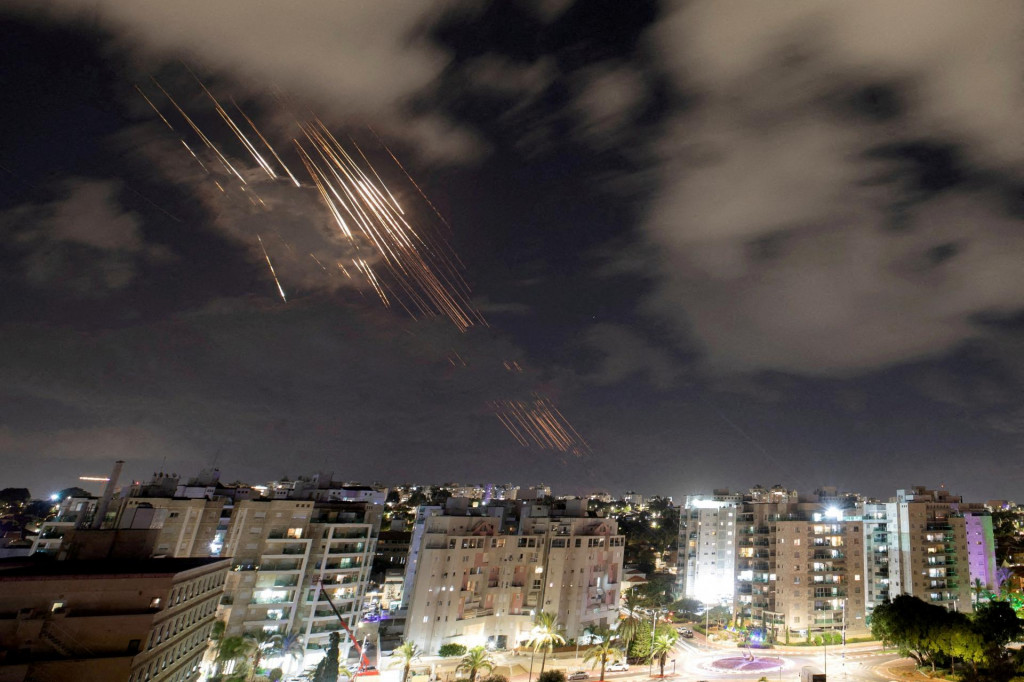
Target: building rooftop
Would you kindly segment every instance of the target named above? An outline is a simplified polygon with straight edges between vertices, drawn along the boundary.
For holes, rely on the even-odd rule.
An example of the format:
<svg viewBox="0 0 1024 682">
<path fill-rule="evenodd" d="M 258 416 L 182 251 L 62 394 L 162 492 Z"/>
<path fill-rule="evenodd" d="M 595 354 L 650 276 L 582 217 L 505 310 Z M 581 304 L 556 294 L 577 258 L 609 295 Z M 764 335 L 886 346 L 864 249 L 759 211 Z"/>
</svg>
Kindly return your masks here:
<svg viewBox="0 0 1024 682">
<path fill-rule="evenodd" d="M 128 560 L 75 560 L 61 561 L 46 557 L 24 557 L 12 559 L 0 559 L 0 581 L 58 577 L 111 577 L 172 575 L 223 562 L 226 566 L 229 560 L 225 558 L 171 558 Z"/>
</svg>

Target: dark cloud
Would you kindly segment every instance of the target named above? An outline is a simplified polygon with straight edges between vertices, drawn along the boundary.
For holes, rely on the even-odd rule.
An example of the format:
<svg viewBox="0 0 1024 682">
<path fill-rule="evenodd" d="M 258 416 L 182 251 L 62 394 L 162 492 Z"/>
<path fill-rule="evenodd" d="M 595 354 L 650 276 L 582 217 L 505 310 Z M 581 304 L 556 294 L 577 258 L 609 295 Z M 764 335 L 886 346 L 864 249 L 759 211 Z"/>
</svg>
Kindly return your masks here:
<svg viewBox="0 0 1024 682">
<path fill-rule="evenodd" d="M 848 374 L 944 353 L 986 332 L 971 322 L 978 312 L 1009 312 L 1024 306 L 1024 282 L 1009 264 L 1024 256 L 1019 217 L 1008 213 L 996 188 L 1024 172 L 1021 77 L 1018 5 L 996 2 L 985 13 L 949 2 L 939 11 L 930 3 L 831 5 L 797 2 L 762 12 L 731 2 L 697 2 L 671 12 L 652 34 L 678 89 L 698 92 L 698 106 L 679 112 L 655 144 L 661 156 L 661 186 L 644 229 L 658 250 L 655 262 L 661 277 L 649 311 L 672 321 L 701 342 L 711 366 L 722 371 L 773 369 L 810 374 Z"/>
<path fill-rule="evenodd" d="M 0 214 L 0 234 L 19 256 L 17 264 L 27 283 L 33 287 L 51 289 L 77 297 L 102 296 L 130 285 L 136 277 L 139 261 L 162 261 L 170 256 L 161 246 L 145 244 L 142 234 L 139 217 L 121 206 L 118 200 L 121 184 L 115 180 L 95 180 L 78 178 L 64 181 L 64 197 L 48 203 L 23 205 Z"/>
</svg>

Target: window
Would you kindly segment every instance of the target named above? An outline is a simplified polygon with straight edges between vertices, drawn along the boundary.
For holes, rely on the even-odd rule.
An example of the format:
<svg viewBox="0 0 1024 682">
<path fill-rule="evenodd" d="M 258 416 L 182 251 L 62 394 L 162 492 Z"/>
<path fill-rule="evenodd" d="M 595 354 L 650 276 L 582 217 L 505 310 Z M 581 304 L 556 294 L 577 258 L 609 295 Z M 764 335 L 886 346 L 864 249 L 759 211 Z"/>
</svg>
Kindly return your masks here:
<svg viewBox="0 0 1024 682">
<path fill-rule="evenodd" d="M 63 601 L 53 601 L 51 608 L 51 612 L 56 613 L 61 612 L 64 608 L 66 603 Z"/>
</svg>

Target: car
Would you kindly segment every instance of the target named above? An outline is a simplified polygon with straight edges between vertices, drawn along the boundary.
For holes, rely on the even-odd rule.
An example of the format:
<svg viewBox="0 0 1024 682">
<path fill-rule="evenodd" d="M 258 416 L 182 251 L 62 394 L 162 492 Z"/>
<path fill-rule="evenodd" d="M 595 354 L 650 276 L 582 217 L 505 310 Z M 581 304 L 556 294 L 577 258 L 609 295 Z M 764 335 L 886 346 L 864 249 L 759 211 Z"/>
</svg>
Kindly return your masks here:
<svg viewBox="0 0 1024 682">
<path fill-rule="evenodd" d="M 607 665 L 605 670 L 608 672 L 623 672 L 629 670 L 629 666 L 627 662 L 621 661 L 617 661 Z"/>
<path fill-rule="evenodd" d="M 585 671 L 579 670 L 574 672 L 567 676 L 567 680 L 585 680 L 589 679 L 589 674 Z"/>
<path fill-rule="evenodd" d="M 684 638 L 693 638 L 694 636 L 693 631 L 687 628 L 678 628 L 677 633 Z"/>
</svg>

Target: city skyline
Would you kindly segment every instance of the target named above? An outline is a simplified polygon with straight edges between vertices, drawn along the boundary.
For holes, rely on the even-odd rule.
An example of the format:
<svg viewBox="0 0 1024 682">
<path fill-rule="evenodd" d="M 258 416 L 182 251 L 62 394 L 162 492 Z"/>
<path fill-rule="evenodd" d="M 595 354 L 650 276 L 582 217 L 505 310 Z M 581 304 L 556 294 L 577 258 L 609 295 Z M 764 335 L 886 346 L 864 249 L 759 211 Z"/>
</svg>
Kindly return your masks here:
<svg viewBox="0 0 1024 682">
<path fill-rule="evenodd" d="M 0 11 L 9 44 L 26 56 L 3 70 L 9 104 L 0 115 L 0 283 L 0 456 L 10 463 L 3 483 L 43 496 L 124 459 L 126 479 L 168 469 L 186 477 L 213 465 L 244 481 L 324 471 L 358 481 L 542 481 L 569 495 L 604 489 L 673 496 L 780 483 L 803 491 L 829 485 L 884 499 L 899 487 L 945 485 L 970 500 L 1014 499 L 1024 480 L 1024 317 L 1024 127 L 1016 30 L 1024 9 L 1006 1 L 988 6 L 864 3 L 820 7 L 799 1 L 769 12 L 726 2 L 521 2 L 423 7 L 400 2 L 341 8 L 327 1 L 240 10 L 242 3 L 144 6 L 56 1 L 41 9 L 19 1 Z M 372 238 L 344 238 L 306 164 L 329 133 L 352 154 L 372 205 L 423 247 L 386 275 L 389 244 L 366 256 Z M 266 157 L 273 179 L 227 122 L 229 113 Z"/>
</svg>

